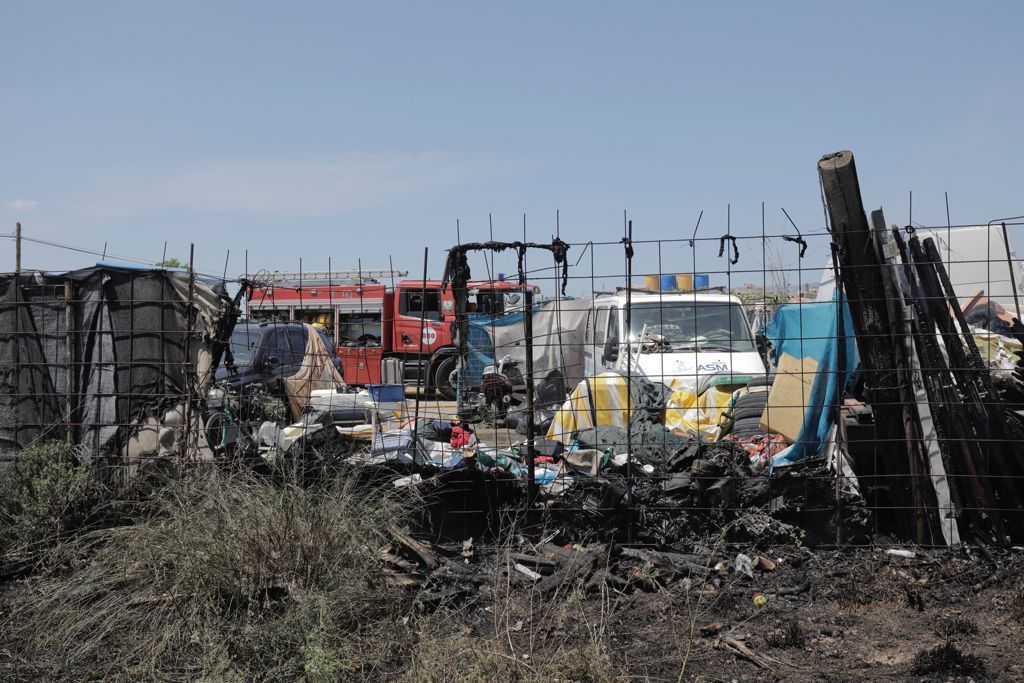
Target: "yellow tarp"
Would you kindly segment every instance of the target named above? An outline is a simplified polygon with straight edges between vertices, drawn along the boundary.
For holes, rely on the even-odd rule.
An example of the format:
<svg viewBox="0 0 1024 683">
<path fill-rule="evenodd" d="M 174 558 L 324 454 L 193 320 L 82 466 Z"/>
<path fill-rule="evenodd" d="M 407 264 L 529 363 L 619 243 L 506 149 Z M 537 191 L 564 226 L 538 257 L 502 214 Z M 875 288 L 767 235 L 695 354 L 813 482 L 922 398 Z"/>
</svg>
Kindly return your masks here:
<svg viewBox="0 0 1024 683">
<path fill-rule="evenodd" d="M 571 442 L 573 433 L 600 425 L 627 426 L 627 411 L 629 407 L 629 395 L 626 378 L 619 374 L 608 372 L 586 379 L 578 384 L 566 401 L 555 414 L 547 435 L 548 439 L 557 440 L 567 444 Z"/>
<path fill-rule="evenodd" d="M 570 443 L 575 432 L 601 425 L 611 425 L 625 428 L 627 424 L 627 410 L 629 406 L 629 394 L 625 376 L 608 371 L 579 383 L 566 401 L 556 413 L 547 434 L 548 439 Z M 681 434 L 701 435 L 704 440 L 713 441 L 719 437 L 719 422 L 733 395 L 733 391 L 725 387 L 711 387 L 698 396 L 692 387 L 677 379 L 670 386 L 672 392 L 664 413 L 664 423 L 667 428 Z"/>
<path fill-rule="evenodd" d="M 665 413 L 664 423 L 667 428 L 679 434 L 687 434 L 699 436 L 706 441 L 715 441 L 719 438 L 721 416 L 728 406 L 734 392 L 725 387 L 711 386 L 700 395 L 696 394 L 694 388 L 677 379 L 671 384 L 672 393 L 669 399 Z"/>
</svg>

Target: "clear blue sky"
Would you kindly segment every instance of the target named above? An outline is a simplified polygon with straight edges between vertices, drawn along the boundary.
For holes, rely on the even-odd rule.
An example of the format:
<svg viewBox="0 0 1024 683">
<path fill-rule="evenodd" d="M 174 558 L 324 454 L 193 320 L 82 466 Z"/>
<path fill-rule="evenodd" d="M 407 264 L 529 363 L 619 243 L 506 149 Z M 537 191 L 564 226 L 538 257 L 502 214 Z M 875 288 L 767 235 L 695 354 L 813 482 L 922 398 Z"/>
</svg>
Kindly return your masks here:
<svg viewBox="0 0 1024 683">
<path fill-rule="evenodd" d="M 774 232 L 784 229 L 783 206 L 806 231 L 823 226 L 815 163 L 824 152 L 851 148 L 857 156 L 867 206 L 884 206 L 891 222 L 907 222 L 909 190 L 914 192 L 914 222 L 945 223 L 943 192 L 949 190 L 954 224 L 1024 213 L 1020 168 L 1024 10 L 1020 3 L 913 2 L 774 3 L 507 3 L 173 2 L 4 2 L 0 10 L 4 36 L 0 44 L 0 219 L 5 233 L 20 219 L 27 235 L 157 261 L 166 239 L 168 255 L 184 258 L 195 241 L 199 268 L 219 272 L 230 248 L 230 273 L 240 273 L 245 248 L 252 268 L 325 269 L 329 255 L 336 267 L 397 265 L 418 272 L 424 246 L 430 246 L 433 275 L 439 275 L 442 250 L 455 242 L 455 219 L 461 219 L 463 240 L 486 238 L 489 211 L 499 238 L 519 238 L 525 212 L 531 239 L 548 239 L 559 209 L 563 236 L 570 241 L 618 239 L 628 209 L 638 238 L 688 237 L 699 211 L 704 210 L 702 235 L 721 235 L 730 203 L 734 234 L 759 234 L 762 200 Z M 27 244 L 26 266 L 57 268 L 87 264 L 95 258 Z M 678 246 L 663 255 L 664 270 L 690 270 L 690 252 Z M 621 268 L 620 250 L 598 254 L 599 272 Z M 760 263 L 760 246 L 745 243 L 742 264 Z M 725 267 L 713 252 L 697 269 Z M 819 268 L 826 249 L 815 243 L 812 267 Z"/>
</svg>

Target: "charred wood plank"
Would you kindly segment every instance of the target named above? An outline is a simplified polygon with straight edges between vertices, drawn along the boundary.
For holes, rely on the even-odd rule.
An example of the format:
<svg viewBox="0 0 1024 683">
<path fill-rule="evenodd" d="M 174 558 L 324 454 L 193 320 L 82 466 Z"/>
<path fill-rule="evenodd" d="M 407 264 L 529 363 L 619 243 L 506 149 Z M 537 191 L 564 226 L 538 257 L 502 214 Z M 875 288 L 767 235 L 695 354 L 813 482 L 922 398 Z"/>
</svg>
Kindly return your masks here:
<svg viewBox="0 0 1024 683">
<path fill-rule="evenodd" d="M 876 437 L 883 450 L 876 459 L 877 492 L 872 502 L 877 509 L 880 522 L 908 538 L 916 537 L 916 519 L 900 511 L 916 505 L 911 483 L 913 449 L 905 433 L 898 365 L 891 343 L 892 322 L 889 316 L 882 270 L 872 233 L 864 211 L 853 154 L 847 150 L 822 157 L 817 165 L 831 225 L 832 239 L 837 248 L 840 281 L 850 306 L 868 401 L 875 407 Z"/>
</svg>

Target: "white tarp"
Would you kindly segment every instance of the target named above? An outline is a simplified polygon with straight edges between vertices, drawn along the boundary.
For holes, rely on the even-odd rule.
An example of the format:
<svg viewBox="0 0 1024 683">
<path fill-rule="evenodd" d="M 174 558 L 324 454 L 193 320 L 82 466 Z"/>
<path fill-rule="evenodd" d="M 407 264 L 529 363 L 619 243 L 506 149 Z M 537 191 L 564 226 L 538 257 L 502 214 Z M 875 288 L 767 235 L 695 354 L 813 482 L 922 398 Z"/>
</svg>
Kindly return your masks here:
<svg viewBox="0 0 1024 683">
<path fill-rule="evenodd" d="M 1024 305 L 1024 269 L 1014 249 L 1013 228 L 1007 227 L 1010 249 L 1008 256 L 1001 224 L 950 228 L 917 229 L 915 233 L 922 241 L 929 237 L 934 239 L 958 299 L 963 303 L 981 289 L 991 299 L 1001 304 L 1016 315 L 1010 269 L 1012 264 L 1018 294 Z M 817 295 L 817 301 L 831 301 L 835 287 L 833 266 L 830 255 L 826 263 Z"/>
<path fill-rule="evenodd" d="M 593 302 L 589 299 L 554 300 L 545 304 L 533 314 L 533 356 L 535 376 L 540 381 L 552 370 L 557 369 L 562 372 L 567 387 L 576 386 L 584 377 L 583 345 L 586 319 Z M 525 373 L 525 328 L 521 322 L 512 325 L 488 327 L 484 328 L 494 343 L 494 359 L 500 359 L 507 355 L 520 362 L 520 370 Z"/>
</svg>

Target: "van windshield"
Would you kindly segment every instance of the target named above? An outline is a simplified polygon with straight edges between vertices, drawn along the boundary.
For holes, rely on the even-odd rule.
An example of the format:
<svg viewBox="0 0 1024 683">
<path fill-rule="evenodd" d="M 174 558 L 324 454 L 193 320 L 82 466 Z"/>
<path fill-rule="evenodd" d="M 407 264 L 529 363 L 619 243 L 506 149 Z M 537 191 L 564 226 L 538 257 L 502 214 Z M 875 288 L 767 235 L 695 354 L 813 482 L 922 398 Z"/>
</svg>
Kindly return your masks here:
<svg viewBox="0 0 1024 683">
<path fill-rule="evenodd" d="M 669 301 L 632 304 L 630 337 L 634 342 L 646 327 L 646 334 L 660 336 L 676 351 L 686 350 L 748 352 L 756 350 L 745 314 L 739 304 Z"/>
</svg>

